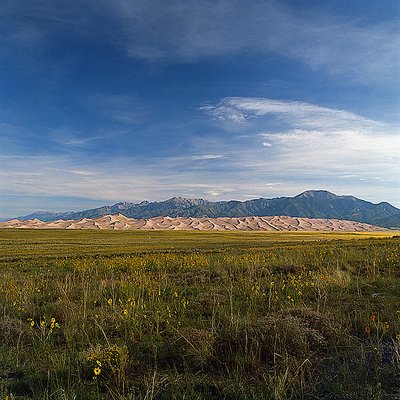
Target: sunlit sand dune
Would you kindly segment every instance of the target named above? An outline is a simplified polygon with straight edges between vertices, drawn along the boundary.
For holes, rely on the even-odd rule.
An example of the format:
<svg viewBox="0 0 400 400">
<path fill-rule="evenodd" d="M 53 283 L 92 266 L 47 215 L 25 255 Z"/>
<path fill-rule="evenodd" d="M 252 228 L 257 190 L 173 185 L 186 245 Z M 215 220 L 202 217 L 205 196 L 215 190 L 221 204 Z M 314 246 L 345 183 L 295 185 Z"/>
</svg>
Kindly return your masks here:
<svg viewBox="0 0 400 400">
<path fill-rule="evenodd" d="M 229 217 L 209 218 L 201 218 L 179 217 L 175 218 L 167 217 L 158 217 L 147 219 L 132 219 L 119 214 L 117 215 L 108 215 L 95 219 L 85 218 L 78 220 L 59 220 L 51 222 L 44 222 L 37 219 L 29 220 L 23 220 L 13 219 L 9 221 L 0 223 L 0 228 L 48 229 L 103 229 L 126 230 L 221 230 L 276 231 L 354 231 L 358 232 L 375 231 L 383 231 L 387 229 L 368 224 L 352 221 L 329 219 L 314 219 L 283 216 L 251 217 L 247 217 L 233 218 Z"/>
</svg>

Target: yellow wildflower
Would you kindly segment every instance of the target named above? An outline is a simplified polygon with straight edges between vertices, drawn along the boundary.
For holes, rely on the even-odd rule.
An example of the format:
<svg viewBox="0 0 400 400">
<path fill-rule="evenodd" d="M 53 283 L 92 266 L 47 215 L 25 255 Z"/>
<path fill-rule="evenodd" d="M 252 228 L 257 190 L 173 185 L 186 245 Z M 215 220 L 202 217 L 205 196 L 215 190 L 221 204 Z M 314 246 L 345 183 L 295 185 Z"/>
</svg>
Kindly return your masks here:
<svg viewBox="0 0 400 400">
<path fill-rule="evenodd" d="M 386 320 L 383 324 L 383 328 L 386 330 L 388 330 L 390 326 L 388 322 Z"/>
</svg>

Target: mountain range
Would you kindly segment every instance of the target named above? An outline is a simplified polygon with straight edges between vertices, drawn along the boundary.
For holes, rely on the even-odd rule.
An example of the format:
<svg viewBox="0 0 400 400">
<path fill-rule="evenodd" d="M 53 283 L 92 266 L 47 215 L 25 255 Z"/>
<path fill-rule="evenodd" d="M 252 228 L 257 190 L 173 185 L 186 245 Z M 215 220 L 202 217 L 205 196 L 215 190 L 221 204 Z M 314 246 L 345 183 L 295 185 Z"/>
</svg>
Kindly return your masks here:
<svg viewBox="0 0 400 400">
<path fill-rule="evenodd" d="M 191 199 L 180 197 L 174 197 L 168 200 L 151 202 L 145 201 L 138 203 L 120 202 L 110 206 L 106 206 L 82 211 L 57 213 L 45 212 L 40 211 L 16 218 L 23 220 L 38 219 L 45 222 L 60 220 L 78 220 L 84 218 L 97 218 L 107 215 L 120 214 L 130 218 L 145 219 L 156 217 L 189 217 L 200 218 L 266 216 L 285 216 L 311 218 L 322 218 L 348 220 L 391 228 L 400 228 L 400 210 L 386 202 L 376 204 L 351 196 L 339 196 L 324 190 L 308 190 L 294 197 L 262 198 L 243 201 L 220 201 L 214 202 L 202 199 Z"/>
</svg>

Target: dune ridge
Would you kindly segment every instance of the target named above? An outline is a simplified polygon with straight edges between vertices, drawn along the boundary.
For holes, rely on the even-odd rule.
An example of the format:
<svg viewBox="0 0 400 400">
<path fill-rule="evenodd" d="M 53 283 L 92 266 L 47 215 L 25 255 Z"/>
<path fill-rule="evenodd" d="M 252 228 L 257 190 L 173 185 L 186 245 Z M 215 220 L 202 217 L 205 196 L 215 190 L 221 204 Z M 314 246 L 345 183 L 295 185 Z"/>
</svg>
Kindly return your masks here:
<svg viewBox="0 0 400 400">
<path fill-rule="evenodd" d="M 348 220 L 326 219 L 317 219 L 283 216 L 249 217 L 229 217 L 207 218 L 178 217 L 174 218 L 168 217 L 157 217 L 146 219 L 136 219 L 128 218 L 120 214 L 114 215 L 106 215 L 102 217 L 93 219 L 87 218 L 83 218 L 79 220 L 59 220 L 51 222 L 44 222 L 38 219 L 28 220 L 13 219 L 5 222 L 0 222 L 0 228 L 51 229 L 101 229 L 124 230 L 211 230 L 224 231 L 228 230 L 253 231 L 349 231 L 360 232 L 385 231 L 388 229 L 368 224 Z"/>
</svg>

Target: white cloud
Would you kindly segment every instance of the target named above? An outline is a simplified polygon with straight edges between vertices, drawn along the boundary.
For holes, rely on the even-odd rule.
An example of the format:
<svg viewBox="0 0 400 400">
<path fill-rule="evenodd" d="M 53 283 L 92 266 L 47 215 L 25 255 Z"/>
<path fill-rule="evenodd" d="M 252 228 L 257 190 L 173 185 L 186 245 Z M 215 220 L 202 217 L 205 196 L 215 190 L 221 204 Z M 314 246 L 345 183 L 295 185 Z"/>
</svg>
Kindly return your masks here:
<svg viewBox="0 0 400 400">
<path fill-rule="evenodd" d="M 334 130 L 347 129 L 350 127 L 360 129 L 368 128 L 367 129 L 383 127 L 383 123 L 360 116 L 347 111 L 323 107 L 300 101 L 286 101 L 262 98 L 227 97 L 215 106 L 209 105 L 199 108 L 217 120 L 224 121 L 230 121 L 243 123 L 248 122 L 257 117 L 270 117 L 281 121 L 294 128 Z"/>
<path fill-rule="evenodd" d="M 399 32 L 397 21 L 364 25 L 359 21 L 327 14 L 310 6 L 295 8 L 276 1 L 251 1 L 229 0 L 196 2 L 188 1 L 183 3 L 178 0 L 167 2 L 141 0 L 133 2 L 129 0 L 119 0 L 114 2 L 112 12 L 120 22 L 126 37 L 126 47 L 130 56 L 149 60 L 192 61 L 206 57 L 248 52 L 266 55 L 275 54 L 293 59 L 306 65 L 315 70 L 323 70 L 331 74 L 338 74 L 347 79 L 360 80 L 367 83 L 398 80 L 399 54 L 398 50 Z"/>
<path fill-rule="evenodd" d="M 69 173 L 73 175 L 84 176 L 96 176 L 96 173 L 92 171 L 80 170 L 66 170 L 63 172 Z"/>
<path fill-rule="evenodd" d="M 224 155 L 220 154 L 202 154 L 204 155 L 200 155 L 192 156 L 191 159 L 194 160 L 208 160 L 219 159 L 224 157 Z"/>
<path fill-rule="evenodd" d="M 203 193 L 207 196 L 217 197 L 218 196 L 222 193 L 221 192 L 214 190 L 208 190 Z"/>
<path fill-rule="evenodd" d="M 279 182 L 272 182 L 270 183 L 265 183 L 265 186 L 270 187 L 272 187 L 283 184 Z"/>
</svg>

